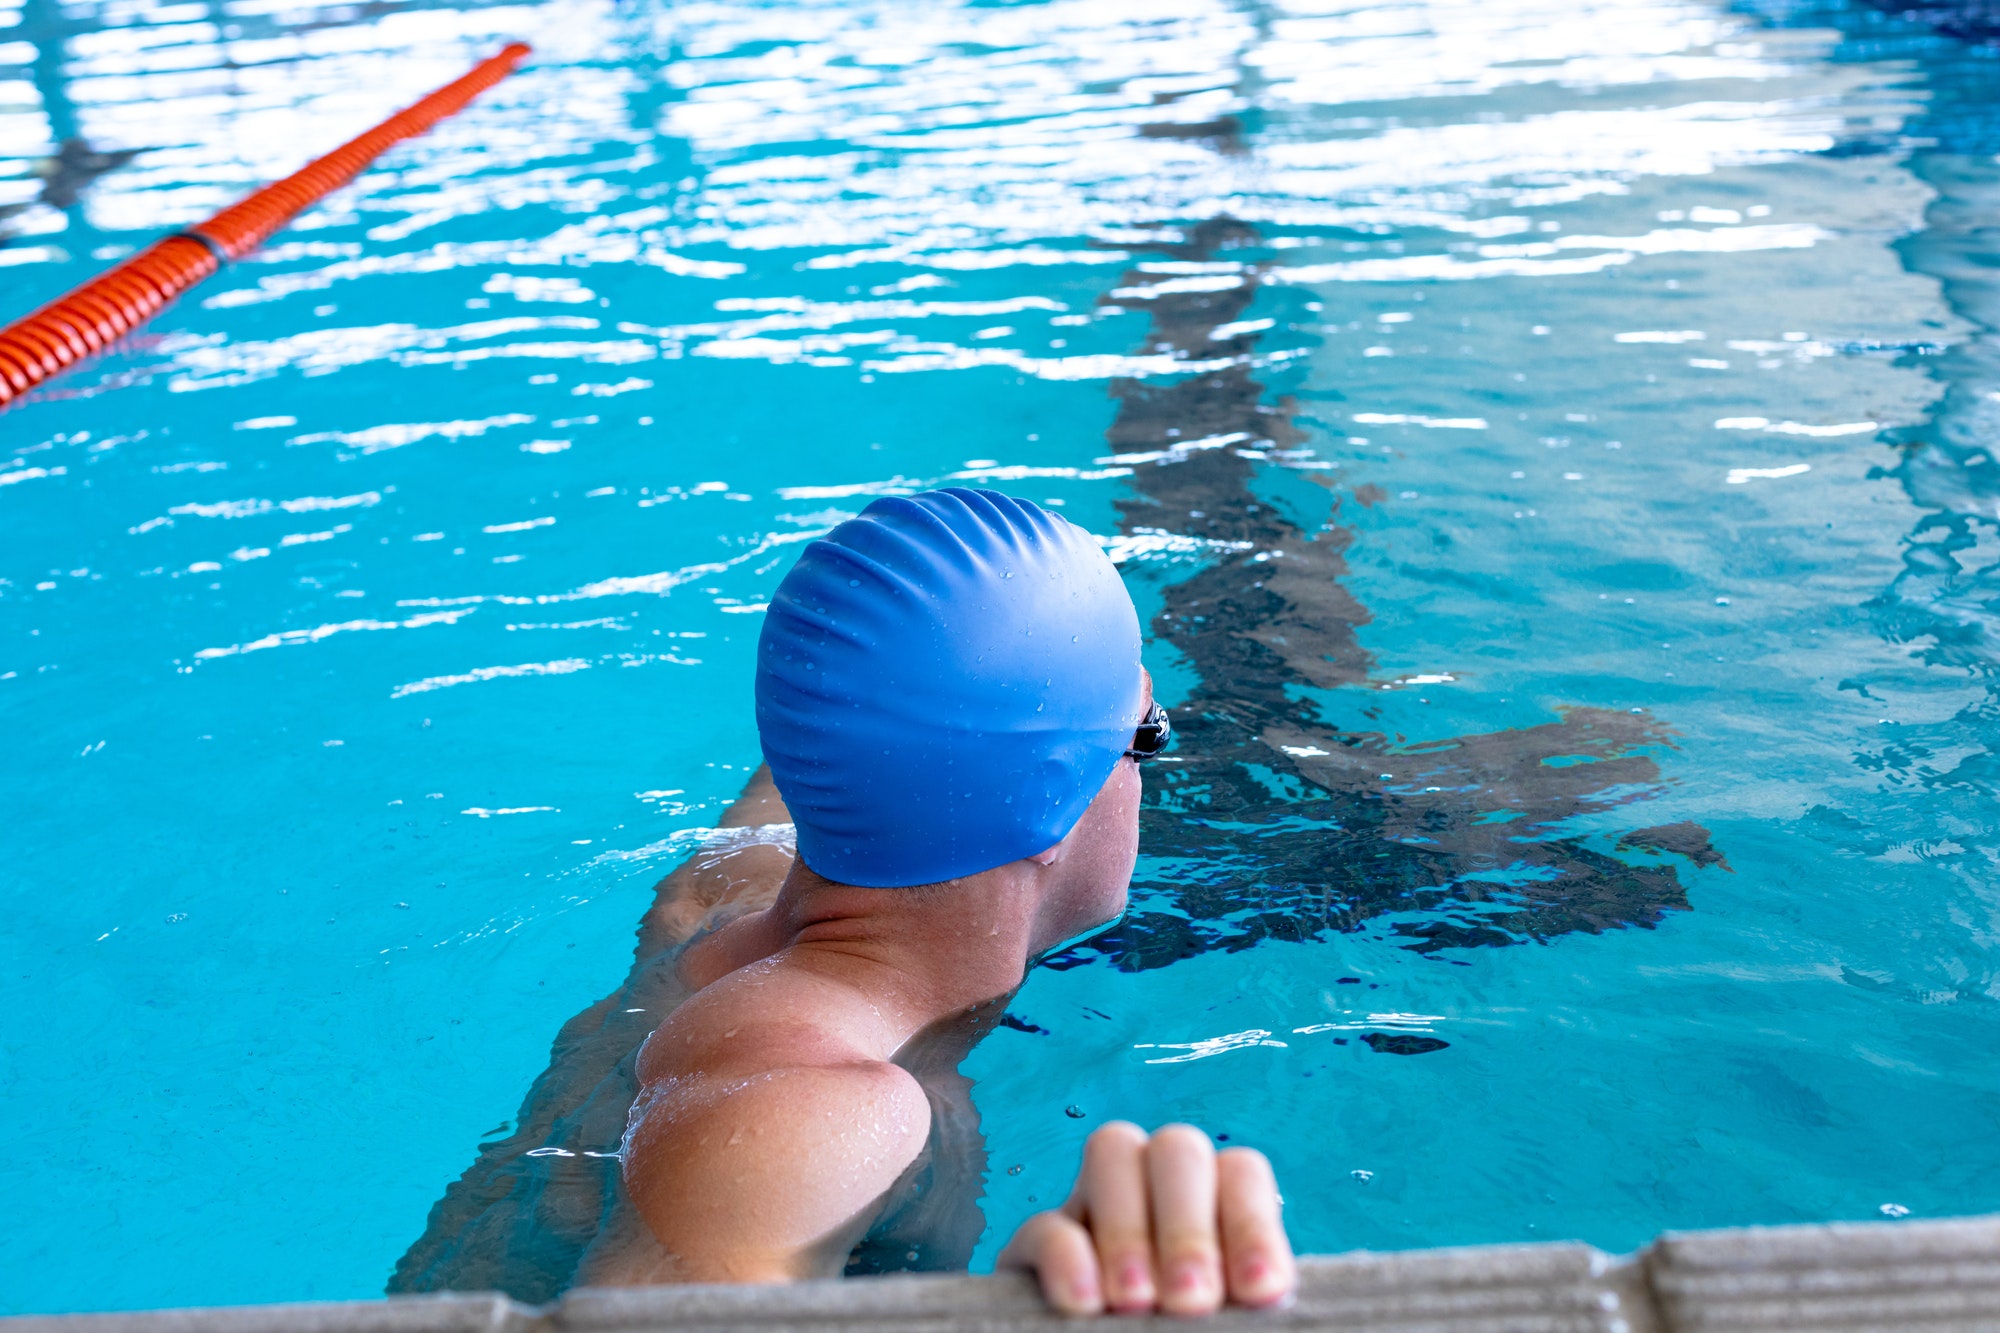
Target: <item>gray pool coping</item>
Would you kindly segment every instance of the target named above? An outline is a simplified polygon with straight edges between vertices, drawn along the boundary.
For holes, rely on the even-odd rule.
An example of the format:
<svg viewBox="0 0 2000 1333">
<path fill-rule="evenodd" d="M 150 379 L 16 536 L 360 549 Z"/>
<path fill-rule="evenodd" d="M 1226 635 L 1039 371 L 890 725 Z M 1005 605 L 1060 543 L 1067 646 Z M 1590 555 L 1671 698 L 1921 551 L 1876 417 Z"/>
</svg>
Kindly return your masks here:
<svg viewBox="0 0 2000 1333">
<path fill-rule="evenodd" d="M 1665 1234 L 1634 1255 L 1614 1256 L 1580 1243 L 1523 1244 L 1305 1257 L 1297 1303 L 1278 1312 L 1226 1311 L 1201 1326 L 1220 1330 L 1337 1329 L 1349 1333 L 1753 1333 L 1765 1330 L 1836 1330 L 1840 1333 L 2000 1333 L 2000 1215 L 1939 1221 L 1835 1224 Z M 547 1306 L 530 1306 L 490 1293 L 441 1294 L 366 1301 L 0 1318 L 0 1333 L 552 1333 L 607 1333 L 885 1329 L 897 1333 L 1005 1333 L 1075 1326 L 1046 1310 L 1027 1277 L 1008 1275 L 903 1276 L 755 1287 L 715 1285 L 577 1289 Z M 1120 1328 L 1189 1327 L 1185 1319 L 1121 1318 Z"/>
</svg>

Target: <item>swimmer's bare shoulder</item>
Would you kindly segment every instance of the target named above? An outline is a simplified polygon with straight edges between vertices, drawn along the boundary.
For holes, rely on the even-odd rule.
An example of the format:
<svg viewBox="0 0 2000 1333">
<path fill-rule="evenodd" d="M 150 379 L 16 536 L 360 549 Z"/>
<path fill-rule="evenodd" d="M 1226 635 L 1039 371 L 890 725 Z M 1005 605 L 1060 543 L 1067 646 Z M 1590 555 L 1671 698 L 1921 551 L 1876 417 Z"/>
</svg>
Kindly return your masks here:
<svg viewBox="0 0 2000 1333">
<path fill-rule="evenodd" d="M 730 971 L 692 996 L 646 1043 L 637 1068 L 642 1092 L 626 1154 L 626 1184 L 633 1206 L 657 1239 L 672 1281 L 767 1282 L 836 1275 L 884 1196 L 925 1145 L 929 1131 L 929 1103 L 913 1076 L 884 1058 L 898 1042 L 877 1007 L 820 961 L 789 949 Z"/>
</svg>

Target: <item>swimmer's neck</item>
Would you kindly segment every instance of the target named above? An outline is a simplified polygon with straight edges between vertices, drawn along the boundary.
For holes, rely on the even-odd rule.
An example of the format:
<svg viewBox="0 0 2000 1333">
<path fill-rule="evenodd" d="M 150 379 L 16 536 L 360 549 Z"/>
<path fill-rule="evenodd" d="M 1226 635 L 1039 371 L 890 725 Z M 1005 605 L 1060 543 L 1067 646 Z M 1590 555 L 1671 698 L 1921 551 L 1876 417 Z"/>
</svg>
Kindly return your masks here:
<svg viewBox="0 0 2000 1333">
<path fill-rule="evenodd" d="M 829 881 L 795 860 L 770 909 L 738 919 L 688 951 L 682 974 L 696 990 L 728 973 L 775 956 L 861 990 L 904 1023 L 920 1027 L 937 1018 L 1012 992 L 1022 981 L 1029 958 L 1091 924 L 1075 925 L 1055 899 L 1052 878 L 1032 860 L 1015 862 L 964 878 L 914 889 L 869 889 Z"/>
</svg>

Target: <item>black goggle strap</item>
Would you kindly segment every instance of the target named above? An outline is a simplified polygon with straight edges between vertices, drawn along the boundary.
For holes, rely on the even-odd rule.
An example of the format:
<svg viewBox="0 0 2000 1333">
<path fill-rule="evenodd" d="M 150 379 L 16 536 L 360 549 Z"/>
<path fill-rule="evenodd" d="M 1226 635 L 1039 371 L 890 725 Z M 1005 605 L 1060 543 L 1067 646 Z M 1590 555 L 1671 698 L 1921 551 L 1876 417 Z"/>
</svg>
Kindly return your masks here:
<svg viewBox="0 0 2000 1333">
<path fill-rule="evenodd" d="M 1172 730 L 1169 715 L 1164 707 L 1155 700 L 1136 730 L 1131 747 L 1124 751 L 1125 755 L 1136 760 L 1153 757 L 1165 749 L 1171 740 Z"/>
</svg>

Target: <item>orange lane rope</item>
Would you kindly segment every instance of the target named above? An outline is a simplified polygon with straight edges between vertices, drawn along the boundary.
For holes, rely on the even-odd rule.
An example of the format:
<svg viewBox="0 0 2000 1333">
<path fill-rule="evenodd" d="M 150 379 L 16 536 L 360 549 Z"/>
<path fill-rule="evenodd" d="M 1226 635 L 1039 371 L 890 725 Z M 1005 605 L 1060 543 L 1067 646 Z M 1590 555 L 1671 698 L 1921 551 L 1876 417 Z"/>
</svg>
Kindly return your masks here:
<svg viewBox="0 0 2000 1333">
<path fill-rule="evenodd" d="M 29 392 L 35 386 L 109 346 L 147 321 L 191 286 L 254 249 L 308 207 L 351 180 L 394 143 L 425 132 L 512 73 L 531 48 L 517 42 L 405 110 L 288 177 L 262 189 L 203 222 L 164 239 L 66 295 L 0 330 L 0 409 Z"/>
</svg>

